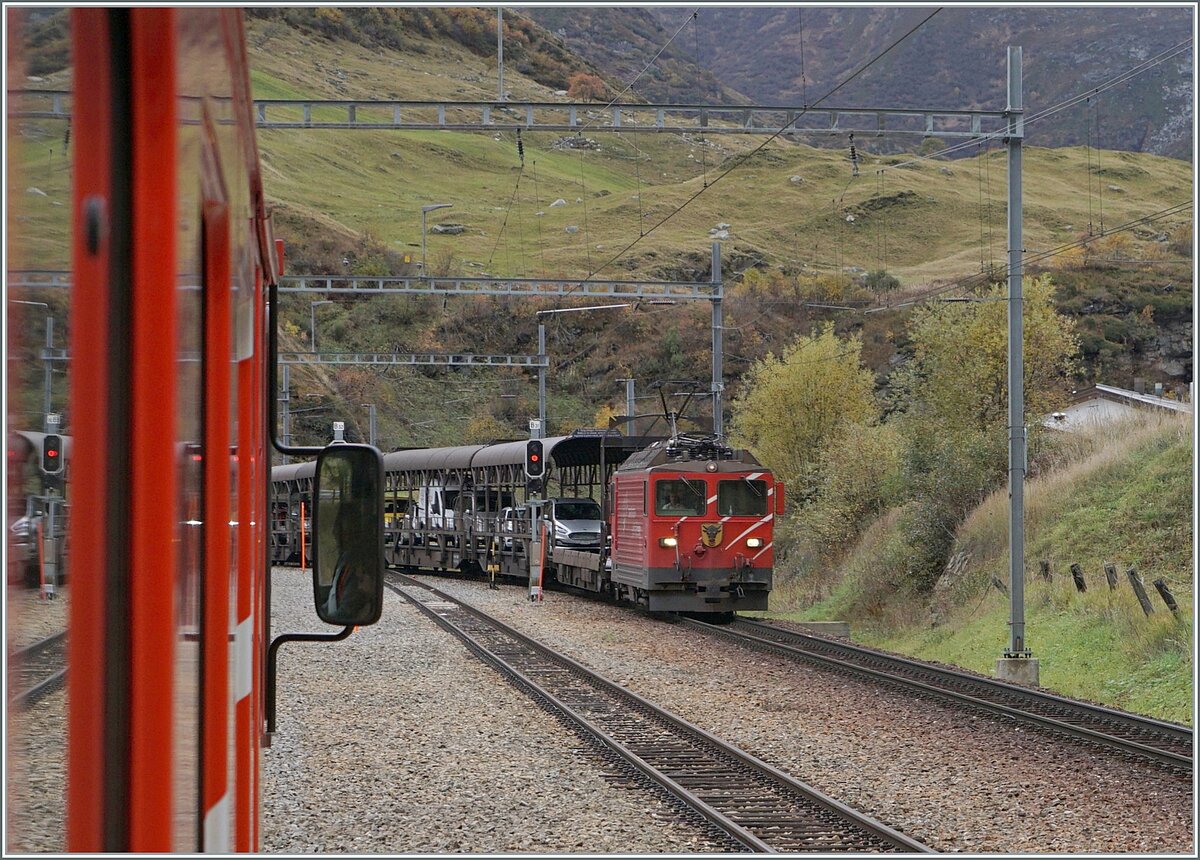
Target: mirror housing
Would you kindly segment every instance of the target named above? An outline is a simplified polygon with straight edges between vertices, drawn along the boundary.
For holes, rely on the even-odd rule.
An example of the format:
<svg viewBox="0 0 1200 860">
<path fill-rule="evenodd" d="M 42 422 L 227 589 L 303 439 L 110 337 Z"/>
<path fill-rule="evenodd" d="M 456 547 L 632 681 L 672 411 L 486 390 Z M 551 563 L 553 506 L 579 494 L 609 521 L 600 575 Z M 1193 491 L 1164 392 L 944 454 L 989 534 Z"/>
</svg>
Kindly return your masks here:
<svg viewBox="0 0 1200 860">
<path fill-rule="evenodd" d="M 785 490 L 783 481 L 775 482 L 775 514 L 780 516 L 784 514 L 785 510 Z"/>
<path fill-rule="evenodd" d="M 379 450 L 372 445 L 339 443 L 323 448 L 317 456 L 313 490 L 313 530 L 312 565 L 315 608 L 319 618 L 326 623 L 348 626 L 364 626 L 376 623 L 381 618 L 383 598 L 384 549 L 383 458 Z"/>
</svg>

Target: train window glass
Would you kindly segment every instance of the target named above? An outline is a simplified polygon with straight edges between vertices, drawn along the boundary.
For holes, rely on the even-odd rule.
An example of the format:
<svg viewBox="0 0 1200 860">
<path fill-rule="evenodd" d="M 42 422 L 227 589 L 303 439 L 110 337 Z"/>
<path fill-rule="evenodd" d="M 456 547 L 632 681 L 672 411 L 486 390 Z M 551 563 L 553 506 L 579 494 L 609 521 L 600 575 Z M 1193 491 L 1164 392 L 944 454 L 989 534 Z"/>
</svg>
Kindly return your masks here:
<svg viewBox="0 0 1200 860">
<path fill-rule="evenodd" d="M 599 505 L 593 501 L 587 500 L 579 500 L 577 501 L 555 501 L 554 506 L 554 519 L 567 521 L 580 520 L 598 520 L 602 517 Z"/>
<path fill-rule="evenodd" d="M 721 480 L 718 485 L 718 514 L 722 516 L 761 516 L 767 514 L 767 483 L 761 480 L 737 479 L 739 480 Z"/>
<path fill-rule="evenodd" d="M 687 480 L 659 480 L 655 486 L 655 514 L 660 515 L 704 515 L 706 508 L 706 483 L 699 479 L 689 479 Z"/>
</svg>

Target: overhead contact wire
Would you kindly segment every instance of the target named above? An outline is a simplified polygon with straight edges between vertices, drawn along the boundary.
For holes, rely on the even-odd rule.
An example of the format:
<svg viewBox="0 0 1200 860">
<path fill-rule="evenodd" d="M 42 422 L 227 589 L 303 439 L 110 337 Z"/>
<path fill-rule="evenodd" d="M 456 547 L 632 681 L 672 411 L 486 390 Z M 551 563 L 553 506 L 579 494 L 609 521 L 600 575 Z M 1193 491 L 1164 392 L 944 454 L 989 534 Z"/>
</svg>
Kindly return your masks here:
<svg viewBox="0 0 1200 860">
<path fill-rule="evenodd" d="M 634 85 L 655 63 L 658 59 L 679 34 L 696 15 L 698 9 L 693 9 L 684 21 L 654 56 L 622 91 L 618 94 L 602 109 L 601 113 L 611 108 L 623 96 L 632 89 Z M 580 133 L 591 125 L 594 121 L 590 120 L 580 128 Z"/>
<path fill-rule="evenodd" d="M 693 202 L 702 194 L 750 159 L 773 141 L 785 133 L 803 116 L 810 110 L 806 107 L 751 151 L 734 159 L 732 164 L 709 183 L 695 192 L 674 210 L 666 215 L 598 268 L 590 272 L 585 282 L 610 265 Z M 814 108 L 855 79 L 880 60 L 919 29 L 941 11 L 943 7 L 938 7 L 890 45 L 809 106 Z"/>
</svg>

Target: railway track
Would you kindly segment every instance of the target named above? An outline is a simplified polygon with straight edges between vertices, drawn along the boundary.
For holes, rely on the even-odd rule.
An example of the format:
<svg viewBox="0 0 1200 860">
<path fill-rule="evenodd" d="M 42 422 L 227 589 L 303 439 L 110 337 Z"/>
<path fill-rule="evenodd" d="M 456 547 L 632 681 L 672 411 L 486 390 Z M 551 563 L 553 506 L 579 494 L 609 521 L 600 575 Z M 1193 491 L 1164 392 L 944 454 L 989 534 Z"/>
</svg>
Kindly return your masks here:
<svg viewBox="0 0 1200 860">
<path fill-rule="evenodd" d="M 682 621 L 707 633 L 728 638 L 752 648 L 767 651 L 871 680 L 890 682 L 912 690 L 950 700 L 1044 729 L 1153 761 L 1192 776 L 1193 733 L 1190 728 L 1080 702 L 1036 690 L 886 654 L 852 644 L 797 632 L 757 621 L 740 618 L 726 628 L 687 619 Z"/>
<path fill-rule="evenodd" d="M 642 780 L 649 780 L 741 850 L 764 852 L 931 852 L 928 847 L 828 797 L 750 755 L 735 748 L 464 603 L 425 584 L 399 574 L 390 574 L 387 586 L 460 638 L 475 652 L 594 743 L 617 755 Z"/>
<path fill-rule="evenodd" d="M 52 692 L 62 687 L 66 677 L 66 632 L 62 631 L 10 655 L 9 660 L 9 689 L 13 691 L 11 697 L 11 705 L 15 708 L 25 708 Z"/>
</svg>

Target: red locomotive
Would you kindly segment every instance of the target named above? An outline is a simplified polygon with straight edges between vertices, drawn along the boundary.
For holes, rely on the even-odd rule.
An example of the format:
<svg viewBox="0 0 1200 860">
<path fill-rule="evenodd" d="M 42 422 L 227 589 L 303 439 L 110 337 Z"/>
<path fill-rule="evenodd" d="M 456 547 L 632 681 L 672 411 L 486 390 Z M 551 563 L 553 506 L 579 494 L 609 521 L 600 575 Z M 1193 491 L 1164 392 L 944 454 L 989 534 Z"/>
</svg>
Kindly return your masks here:
<svg viewBox="0 0 1200 860">
<path fill-rule="evenodd" d="M 783 511 L 784 490 L 750 453 L 726 447 L 718 437 L 680 434 L 631 455 L 614 474 L 609 491 L 612 590 L 619 596 L 647 606 L 652 611 L 680 611 L 730 620 L 736 610 L 765 610 L 772 585 L 774 518 Z"/>
</svg>

